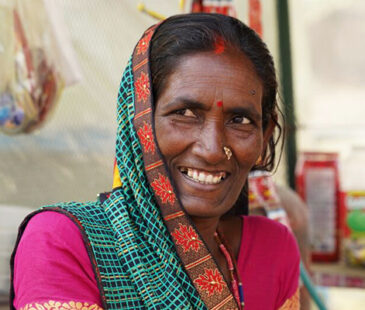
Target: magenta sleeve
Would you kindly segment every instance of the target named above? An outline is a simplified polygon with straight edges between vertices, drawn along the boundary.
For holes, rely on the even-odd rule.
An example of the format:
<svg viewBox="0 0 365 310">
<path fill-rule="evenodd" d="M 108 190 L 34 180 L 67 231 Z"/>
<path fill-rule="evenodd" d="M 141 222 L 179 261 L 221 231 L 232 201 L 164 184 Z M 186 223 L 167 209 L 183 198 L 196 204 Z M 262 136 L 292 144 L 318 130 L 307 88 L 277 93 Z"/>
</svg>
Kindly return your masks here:
<svg viewBox="0 0 365 310">
<path fill-rule="evenodd" d="M 76 302 L 84 303 L 87 305 L 97 305 L 101 307 L 101 301 L 92 266 L 79 229 L 67 216 L 56 212 L 48 211 L 35 215 L 29 222 L 19 243 L 15 257 L 13 282 L 15 293 L 14 305 L 16 309 L 22 308 L 26 305 L 37 303 L 43 304 L 52 301 L 65 303 Z"/>
<path fill-rule="evenodd" d="M 298 246 L 296 240 L 293 235 L 289 230 L 285 229 L 285 232 L 282 237 L 282 246 L 281 257 L 282 265 L 281 263 L 280 282 L 280 289 L 278 297 L 278 308 L 282 306 L 285 302 L 293 297 L 297 291 L 299 287 L 300 269 L 300 256 Z"/>
<path fill-rule="evenodd" d="M 248 309 L 278 309 L 294 296 L 298 288 L 299 282 L 299 251 L 295 240 L 291 232 L 283 225 L 261 216 L 245 216 L 243 219 L 243 227 L 241 239 L 241 246 L 237 260 L 237 264 L 243 285 L 245 299 L 245 303 Z"/>
</svg>

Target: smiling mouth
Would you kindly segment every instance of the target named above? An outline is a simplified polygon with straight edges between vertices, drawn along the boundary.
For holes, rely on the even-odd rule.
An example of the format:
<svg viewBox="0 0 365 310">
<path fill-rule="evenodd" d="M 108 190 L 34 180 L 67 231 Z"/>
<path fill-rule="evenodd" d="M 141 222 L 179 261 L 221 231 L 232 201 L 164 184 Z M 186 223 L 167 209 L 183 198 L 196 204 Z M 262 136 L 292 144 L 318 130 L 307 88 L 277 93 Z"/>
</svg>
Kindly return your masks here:
<svg viewBox="0 0 365 310">
<path fill-rule="evenodd" d="M 184 167 L 180 167 L 179 169 L 181 173 L 187 176 L 190 180 L 203 184 L 218 184 L 225 180 L 227 176 L 227 172 L 210 172 Z"/>
</svg>

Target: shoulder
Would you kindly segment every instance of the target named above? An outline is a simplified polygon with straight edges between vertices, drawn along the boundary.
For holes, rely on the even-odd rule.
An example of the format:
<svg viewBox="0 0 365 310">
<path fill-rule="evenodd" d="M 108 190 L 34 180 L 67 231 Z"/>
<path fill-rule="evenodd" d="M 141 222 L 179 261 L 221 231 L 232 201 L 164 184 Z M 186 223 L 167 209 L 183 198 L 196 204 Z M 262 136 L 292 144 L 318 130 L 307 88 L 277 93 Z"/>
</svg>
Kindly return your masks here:
<svg viewBox="0 0 365 310">
<path fill-rule="evenodd" d="M 81 243 L 87 238 L 87 230 L 85 230 L 85 224 L 97 224 L 105 218 L 103 215 L 103 210 L 98 203 L 80 203 L 73 202 L 69 203 L 62 203 L 54 205 L 45 206 L 27 216 L 24 220 L 19 229 L 19 246 L 30 239 L 33 241 L 38 240 L 43 244 L 49 246 L 54 245 L 60 242 L 68 248 L 79 248 Z M 47 240 L 52 240 L 52 243 L 47 243 Z"/>
<path fill-rule="evenodd" d="M 250 235 L 253 234 L 263 237 L 272 239 L 273 238 L 293 238 L 291 233 L 288 228 L 281 224 L 265 217 L 261 216 L 244 216 L 244 228 Z"/>
<path fill-rule="evenodd" d="M 293 261 L 299 261 L 300 256 L 298 246 L 293 234 L 289 229 L 282 224 L 262 216 L 244 216 L 243 239 L 249 244 L 251 244 L 254 248 L 258 247 L 265 250 L 268 254 L 270 252 L 278 257 L 286 257 L 286 261 L 289 259 Z"/>
<path fill-rule="evenodd" d="M 89 261 L 83 234 L 81 230 L 81 226 L 77 223 L 77 219 L 70 214 L 50 210 L 46 210 L 35 214 L 31 214 L 29 218 L 24 225 L 20 240 L 16 249 L 16 258 L 27 258 L 27 262 L 31 256 L 33 262 L 37 261 L 40 263 L 45 260 L 52 262 L 62 256 L 70 254 L 75 255 L 81 261 Z"/>
<path fill-rule="evenodd" d="M 24 231 L 24 235 L 28 235 L 31 233 L 57 233 L 57 235 L 64 233 L 69 234 L 73 232 L 77 232 L 79 231 L 77 227 L 70 217 L 66 215 L 59 212 L 47 210 L 48 211 L 41 212 L 34 215 L 29 221 Z"/>
<path fill-rule="evenodd" d="M 81 232 L 79 228 L 71 218 L 66 215 L 59 212 L 51 211 L 46 211 L 35 214 L 31 217 L 25 226 L 24 231 L 19 242 L 18 250 L 22 248 L 26 242 L 34 247 L 39 247 L 38 250 L 44 250 L 44 247 L 48 248 L 56 245 L 60 243 L 65 246 L 77 249 L 83 244 L 83 240 Z"/>
<path fill-rule="evenodd" d="M 61 253 L 73 252 L 81 257 L 84 257 L 85 248 L 83 238 L 78 226 L 66 215 L 58 212 L 50 211 L 45 211 L 36 214 L 30 218 L 25 228 L 18 245 L 16 255 L 17 258 L 32 257 L 33 262 L 38 260 L 43 261 L 42 253 L 47 255 L 47 260 L 51 260 Z"/>
<path fill-rule="evenodd" d="M 15 293 L 14 305 L 19 308 L 24 305 L 35 301 L 58 300 L 62 301 L 71 300 L 80 300 L 77 298 L 83 298 L 90 302 L 100 304 L 100 299 L 95 278 L 94 273 L 81 231 L 74 221 L 66 215 L 59 212 L 49 211 L 43 211 L 32 216 L 28 221 L 15 252 L 13 281 L 13 285 Z M 73 283 L 73 288 L 64 285 L 64 283 Z M 75 287 L 77 292 L 75 297 Z"/>
<path fill-rule="evenodd" d="M 58 236 L 61 232 L 66 234 L 80 232 L 80 230 L 87 233 L 87 228 L 93 227 L 94 224 L 105 224 L 107 219 L 103 206 L 98 202 L 91 202 L 85 203 L 71 202 L 69 203 L 62 203 L 51 205 L 47 205 L 28 215 L 24 220 L 20 227 L 20 233 L 23 234 L 30 231 L 33 233 L 40 232 L 47 234 L 56 232 Z"/>
</svg>

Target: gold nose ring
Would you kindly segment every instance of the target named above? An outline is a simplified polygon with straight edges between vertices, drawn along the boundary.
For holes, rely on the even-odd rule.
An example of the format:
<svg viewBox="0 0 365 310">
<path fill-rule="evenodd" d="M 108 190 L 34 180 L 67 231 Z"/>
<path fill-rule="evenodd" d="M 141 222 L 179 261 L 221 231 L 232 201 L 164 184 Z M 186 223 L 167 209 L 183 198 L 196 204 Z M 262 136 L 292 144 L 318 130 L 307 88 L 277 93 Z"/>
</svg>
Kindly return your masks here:
<svg viewBox="0 0 365 310">
<path fill-rule="evenodd" d="M 228 147 L 224 146 L 223 148 L 226 156 L 227 156 L 227 158 L 229 161 L 232 155 L 232 151 Z"/>
</svg>

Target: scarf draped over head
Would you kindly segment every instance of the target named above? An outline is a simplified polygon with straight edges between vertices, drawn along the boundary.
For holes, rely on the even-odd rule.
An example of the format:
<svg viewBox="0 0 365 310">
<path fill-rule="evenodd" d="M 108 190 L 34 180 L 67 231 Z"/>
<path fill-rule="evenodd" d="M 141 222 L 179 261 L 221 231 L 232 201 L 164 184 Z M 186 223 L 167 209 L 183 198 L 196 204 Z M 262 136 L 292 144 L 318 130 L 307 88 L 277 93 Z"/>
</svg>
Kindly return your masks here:
<svg viewBox="0 0 365 310">
<path fill-rule="evenodd" d="M 181 205 L 157 145 L 154 132 L 152 86 L 149 65 L 149 50 L 151 39 L 158 26 L 153 26 L 145 32 L 138 43 L 123 75 L 118 96 L 117 113 L 118 124 L 113 192 L 103 204 L 105 211 L 111 221 L 117 242 L 117 251 L 125 272 L 129 279 L 128 284 L 133 283 L 135 296 L 129 296 L 128 300 L 139 300 L 147 309 L 238 309 L 237 305 L 222 274 L 196 229 Z M 122 309 L 136 309 L 134 303 L 130 301 Z"/>
</svg>

